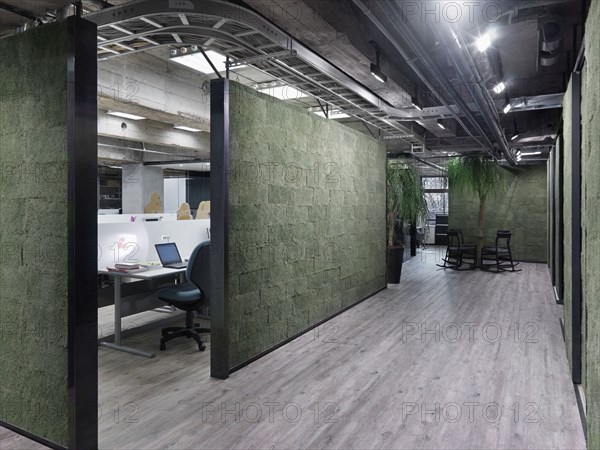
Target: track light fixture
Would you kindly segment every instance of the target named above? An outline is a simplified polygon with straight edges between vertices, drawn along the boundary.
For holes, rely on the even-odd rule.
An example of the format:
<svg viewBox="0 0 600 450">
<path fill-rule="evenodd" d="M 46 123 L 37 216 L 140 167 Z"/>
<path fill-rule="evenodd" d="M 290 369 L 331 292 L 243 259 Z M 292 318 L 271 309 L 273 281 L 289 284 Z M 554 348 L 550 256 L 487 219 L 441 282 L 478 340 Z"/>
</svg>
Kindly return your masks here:
<svg viewBox="0 0 600 450">
<path fill-rule="evenodd" d="M 492 43 L 492 39 L 491 32 L 488 31 L 482 35 L 476 40 L 475 44 L 477 48 L 480 52 L 484 52 L 490 47 Z"/>
<path fill-rule="evenodd" d="M 502 81 L 493 87 L 493 91 L 497 94 L 501 94 L 506 88 L 506 84 Z"/>
<path fill-rule="evenodd" d="M 413 96 L 412 98 L 411 96 L 411 103 L 413 107 L 420 111 L 422 111 L 422 107 L 420 106 L 416 97 L 417 96 Z"/>
<path fill-rule="evenodd" d="M 387 82 L 387 76 L 383 72 L 380 67 L 380 51 L 377 45 L 374 41 L 369 42 L 375 47 L 376 55 L 376 63 L 370 63 L 370 70 L 373 77 L 382 83 Z"/>
</svg>

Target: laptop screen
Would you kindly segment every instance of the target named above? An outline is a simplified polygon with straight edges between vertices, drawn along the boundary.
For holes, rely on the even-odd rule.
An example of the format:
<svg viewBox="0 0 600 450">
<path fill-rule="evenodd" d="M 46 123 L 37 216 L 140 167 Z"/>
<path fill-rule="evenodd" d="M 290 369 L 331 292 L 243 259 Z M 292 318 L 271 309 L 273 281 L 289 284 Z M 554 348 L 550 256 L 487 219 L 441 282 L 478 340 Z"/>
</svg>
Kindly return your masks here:
<svg viewBox="0 0 600 450">
<path fill-rule="evenodd" d="M 161 244 L 155 244 L 155 247 L 159 256 L 162 266 L 182 262 L 179 252 L 175 243 L 165 243 Z"/>
</svg>

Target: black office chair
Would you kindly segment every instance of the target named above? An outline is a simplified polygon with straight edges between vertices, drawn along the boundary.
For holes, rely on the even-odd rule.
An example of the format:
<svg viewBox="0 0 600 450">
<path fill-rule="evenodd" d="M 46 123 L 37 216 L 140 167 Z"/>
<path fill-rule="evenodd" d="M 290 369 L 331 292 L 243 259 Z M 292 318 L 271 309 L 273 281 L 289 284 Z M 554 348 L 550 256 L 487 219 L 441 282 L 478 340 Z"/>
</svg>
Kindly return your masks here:
<svg viewBox="0 0 600 450">
<path fill-rule="evenodd" d="M 498 229 L 494 246 L 489 245 L 482 248 L 481 263 L 481 270 L 491 270 L 495 268 L 497 273 L 503 271 L 510 271 L 514 272 L 522 270 L 514 268 L 520 263 L 514 263 L 510 246 L 511 236 L 511 232 L 508 230 L 499 230 Z M 493 261 L 490 263 L 486 263 L 486 261 Z"/>
<path fill-rule="evenodd" d="M 181 310 L 186 311 L 186 327 L 168 327 L 162 329 L 162 338 L 160 342 L 160 350 L 166 350 L 166 342 L 175 338 L 184 336 L 194 339 L 198 345 L 199 351 L 204 351 L 206 347 L 200 337 L 200 333 L 210 333 L 210 328 L 201 328 L 198 324 L 194 324 L 194 312 L 209 305 L 208 293 L 210 284 L 210 267 L 209 263 L 210 251 L 210 241 L 205 241 L 197 246 L 193 251 L 186 270 L 186 276 L 187 282 L 173 287 L 160 289 L 156 294 L 159 299 Z"/>
</svg>

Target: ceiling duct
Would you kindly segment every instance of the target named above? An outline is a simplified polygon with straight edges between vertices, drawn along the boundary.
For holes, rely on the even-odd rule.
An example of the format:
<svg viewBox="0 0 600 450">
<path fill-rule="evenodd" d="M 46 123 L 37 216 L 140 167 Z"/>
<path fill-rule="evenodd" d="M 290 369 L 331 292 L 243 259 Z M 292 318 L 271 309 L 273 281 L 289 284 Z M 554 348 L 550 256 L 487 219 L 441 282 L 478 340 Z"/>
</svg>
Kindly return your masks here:
<svg viewBox="0 0 600 450">
<path fill-rule="evenodd" d="M 540 39 L 539 62 L 541 66 L 548 67 L 557 63 L 562 49 L 565 31 L 564 28 L 564 22 L 561 17 L 553 16 L 542 20 L 541 20 L 539 25 L 540 31 Z"/>
</svg>

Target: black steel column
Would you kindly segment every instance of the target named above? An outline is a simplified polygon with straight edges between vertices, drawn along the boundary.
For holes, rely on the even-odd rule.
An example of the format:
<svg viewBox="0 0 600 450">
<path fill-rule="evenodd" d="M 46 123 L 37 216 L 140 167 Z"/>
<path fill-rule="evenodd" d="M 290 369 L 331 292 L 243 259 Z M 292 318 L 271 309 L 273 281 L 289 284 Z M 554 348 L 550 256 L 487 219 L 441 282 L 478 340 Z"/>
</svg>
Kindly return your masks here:
<svg viewBox="0 0 600 450">
<path fill-rule="evenodd" d="M 581 72 L 572 72 L 572 117 L 570 118 L 572 126 L 572 200 L 572 213 L 571 217 L 572 227 L 572 252 L 571 256 L 572 272 L 572 290 L 571 294 L 572 302 L 571 307 L 572 329 L 572 375 L 574 383 L 581 383 L 582 359 L 582 290 L 581 267 L 582 238 L 581 221 L 581 105 Z"/>
<path fill-rule="evenodd" d="M 229 199 L 229 79 L 224 79 L 211 80 L 211 244 L 212 248 L 210 269 L 211 275 L 210 297 L 211 301 L 211 376 L 215 378 L 224 379 L 228 378 L 230 371 L 229 359 L 228 296 L 228 224 Z"/>
<path fill-rule="evenodd" d="M 69 160 L 68 192 L 69 212 L 68 257 L 68 390 L 69 412 L 69 449 L 98 449 L 98 382 L 97 325 L 97 31 L 96 24 L 77 17 L 71 17 L 66 20 L 68 35 L 68 99 L 67 152 Z"/>
<path fill-rule="evenodd" d="M 555 294 L 557 302 L 562 303 L 563 284 L 563 257 L 562 253 L 563 245 L 564 228 L 563 223 L 563 207 L 562 203 L 563 193 L 563 182 L 562 163 L 563 153 L 560 139 L 558 139 L 553 150 L 554 156 L 553 160 L 554 170 L 554 227 L 553 253 L 554 263 L 554 271 L 553 275 L 555 290 Z"/>
</svg>

